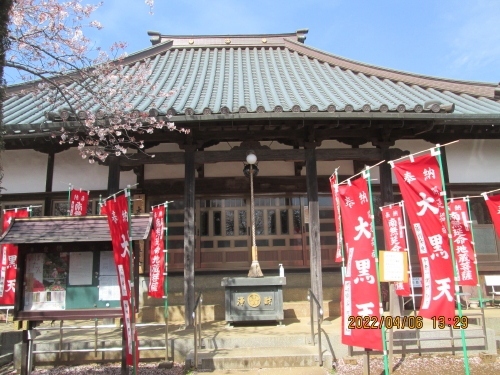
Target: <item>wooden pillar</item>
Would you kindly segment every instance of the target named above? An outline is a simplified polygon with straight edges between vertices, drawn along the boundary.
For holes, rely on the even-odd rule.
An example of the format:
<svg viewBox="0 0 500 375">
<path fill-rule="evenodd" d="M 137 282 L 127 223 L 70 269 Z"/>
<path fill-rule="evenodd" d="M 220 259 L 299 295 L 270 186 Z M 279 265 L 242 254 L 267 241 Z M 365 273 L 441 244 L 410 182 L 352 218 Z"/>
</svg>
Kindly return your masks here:
<svg viewBox="0 0 500 375">
<path fill-rule="evenodd" d="M 381 201 L 383 205 L 394 203 L 394 195 L 392 179 L 391 168 L 387 162 L 391 160 L 390 157 L 388 145 L 384 144 L 379 147 L 382 151 L 382 158 L 386 161 L 379 166 Z M 397 295 L 396 292 L 394 283 L 381 283 L 381 289 L 388 286 L 389 292 L 389 316 L 403 316 L 403 299 Z M 393 329 L 387 330 L 388 347 L 389 363 L 392 364 L 393 359 L 394 337 Z M 378 215 L 380 213 L 374 213 L 374 215 Z M 367 356 L 369 355 L 367 351 Z"/>
<path fill-rule="evenodd" d="M 107 191 L 108 196 L 113 194 L 119 191 L 120 177 L 120 166 L 118 157 L 109 154 L 108 159 L 109 166 L 108 167 L 108 193 Z"/>
<path fill-rule="evenodd" d="M 188 145 L 185 149 L 185 165 L 184 188 L 184 287 L 185 309 L 185 323 L 186 327 L 193 327 L 192 310 L 193 312 L 195 301 L 195 286 L 194 273 L 195 251 L 195 198 L 195 152 L 196 148 Z"/>
<path fill-rule="evenodd" d="M 386 161 L 379 166 L 381 199 L 382 205 L 386 205 L 394 203 L 394 194 L 392 178 L 391 167 L 387 162 L 391 160 L 390 158 L 389 145 L 383 144 L 378 147 L 382 150 L 382 158 Z M 394 287 L 394 283 L 389 283 L 389 305 L 392 316 L 400 316 L 402 312 L 402 299 L 397 296 Z M 380 213 L 373 213 L 376 215 Z"/>
<path fill-rule="evenodd" d="M 46 178 L 46 183 L 45 192 L 48 193 L 52 192 L 53 186 L 53 179 L 54 167 L 55 155 L 52 151 L 48 155 L 47 163 Z M 50 216 L 51 214 L 51 202 L 52 204 L 51 198 L 47 197 L 44 200 L 44 216 Z"/>
<path fill-rule="evenodd" d="M 451 197 L 449 187 L 449 172 L 447 162 L 446 151 L 446 147 L 440 147 L 441 157 L 442 167 L 443 171 L 444 183 L 445 184 L 444 189 L 445 190 L 447 195 L 446 196 L 447 198 Z"/>
<path fill-rule="evenodd" d="M 394 203 L 394 192 L 393 187 L 391 166 L 387 162 L 391 160 L 390 157 L 389 147 L 385 146 L 381 147 L 383 160 L 386 161 L 379 166 L 380 178 L 381 201 L 383 205 Z"/>
<path fill-rule="evenodd" d="M 356 159 L 354 160 L 353 161 L 353 168 L 354 174 L 360 173 L 365 167 L 365 162 Z M 353 145 L 352 148 L 355 149 L 359 149 L 359 145 Z"/>
<path fill-rule="evenodd" d="M 145 167 L 143 163 L 142 165 L 134 167 L 133 170 L 133 171 L 136 176 L 136 181 L 138 185 L 137 188 L 140 189 L 144 189 L 145 173 Z"/>
<path fill-rule="evenodd" d="M 323 301 L 322 274 L 320 237 L 319 216 L 318 187 L 315 145 L 306 145 L 305 153 L 306 165 L 306 173 L 307 191 L 309 210 L 309 236 L 310 258 L 311 282 L 311 288 L 322 307 Z"/>
</svg>

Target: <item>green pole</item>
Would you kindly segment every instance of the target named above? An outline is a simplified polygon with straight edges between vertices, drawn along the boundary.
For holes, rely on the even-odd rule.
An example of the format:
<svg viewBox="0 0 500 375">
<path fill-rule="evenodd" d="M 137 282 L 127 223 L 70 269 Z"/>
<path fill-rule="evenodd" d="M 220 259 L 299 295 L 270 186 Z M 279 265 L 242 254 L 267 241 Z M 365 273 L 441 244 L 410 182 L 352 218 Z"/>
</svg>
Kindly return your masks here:
<svg viewBox="0 0 500 375">
<path fill-rule="evenodd" d="M 370 211 L 372 218 L 371 224 L 371 228 L 373 235 L 373 243 L 377 276 L 377 285 L 379 301 L 381 301 L 380 275 L 379 266 L 378 250 L 377 245 L 375 223 L 374 209 L 373 208 L 372 192 L 370 176 L 370 171 L 367 166 L 364 172 L 363 170 L 363 176 L 367 181 L 369 192 L 370 207 Z M 383 351 L 384 363 L 385 374 L 389 375 L 391 373 L 389 368 L 387 348 L 385 328 L 381 327 L 383 347 Z M 382 302 L 380 302 L 379 309 L 382 310 L 381 306 Z M 381 314 L 383 313 L 381 310 Z"/>
<path fill-rule="evenodd" d="M 100 193 L 99 197 L 98 210 L 99 215 L 101 215 L 101 213 L 102 205 L 101 207 L 102 201 L 102 196 Z"/>
<path fill-rule="evenodd" d="M 341 239 L 340 243 L 337 243 L 337 246 L 340 246 L 342 261 L 342 281 L 344 280 L 345 272 L 345 259 L 343 241 L 343 237 L 341 215 L 339 202 L 336 198 L 336 197 L 338 193 L 338 182 L 339 184 L 338 175 L 338 168 L 336 168 L 334 172 L 335 179 L 336 183 L 334 186 L 334 198 L 335 208 L 337 211 L 337 218 L 339 221 L 338 225 L 340 233 L 340 239 Z"/>
<path fill-rule="evenodd" d="M 474 253 L 474 260 L 476 267 L 475 266 L 476 272 L 476 277 L 478 281 L 477 287 L 480 306 L 483 308 L 483 300 L 481 286 L 479 276 L 477 257 L 475 246 L 474 232 L 473 230 L 472 219 L 470 203 L 470 199 L 467 195 L 466 199 L 468 212 L 469 222 L 469 224 L 471 229 L 471 233 L 472 241 L 474 245 L 473 247 Z"/>
<path fill-rule="evenodd" d="M 437 143 L 435 151 L 431 148 L 431 154 L 437 157 L 438 162 L 440 170 L 440 174 L 442 186 L 442 190 L 445 195 L 444 204 L 446 218 L 447 228 L 448 233 L 451 234 L 451 225 L 449 215 L 448 203 L 446 198 L 446 194 L 445 183 L 442 165 L 442 161 L 440 149 L 441 146 Z M 461 324 L 463 315 L 460 300 L 459 294 L 458 273 L 457 268 L 454 251 L 455 252 L 453 240 L 451 236 L 449 236 L 449 243 L 452 263 L 454 276 L 455 293 L 455 297 L 458 303 L 458 310 L 460 321 Z M 470 371 L 465 336 L 465 332 L 460 323 L 460 330 L 462 347 L 463 351 L 464 361 L 465 374 L 469 375 Z"/>
<path fill-rule="evenodd" d="M 133 245 L 131 227 L 131 211 L 132 211 L 130 195 L 130 184 L 128 187 L 124 189 L 125 195 L 127 197 L 128 207 L 128 221 L 129 243 L 130 254 L 129 255 L 129 265 L 130 289 L 131 297 L 130 295 L 131 307 L 131 326 L 132 338 L 131 336 L 132 344 L 132 352 L 133 364 L 132 375 L 137 374 L 137 361 L 135 343 L 135 329 L 136 331 L 135 322 L 135 296 L 134 273 L 134 266 Z"/>
<path fill-rule="evenodd" d="M 70 212 L 71 208 L 70 203 L 71 205 L 71 187 L 72 187 L 71 183 L 69 183 L 68 196 L 68 202 L 67 215 L 65 216 L 70 216 Z"/>
</svg>

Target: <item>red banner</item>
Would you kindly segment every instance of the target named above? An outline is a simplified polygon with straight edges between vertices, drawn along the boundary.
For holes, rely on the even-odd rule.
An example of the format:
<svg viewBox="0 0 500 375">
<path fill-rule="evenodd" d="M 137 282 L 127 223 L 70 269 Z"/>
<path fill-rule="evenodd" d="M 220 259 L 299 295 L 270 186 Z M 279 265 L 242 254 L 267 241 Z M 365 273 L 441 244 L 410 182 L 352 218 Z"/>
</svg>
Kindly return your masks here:
<svg viewBox="0 0 500 375">
<path fill-rule="evenodd" d="M 368 321 L 368 323 L 379 322 L 381 306 L 378 289 L 378 284 L 372 228 L 372 216 L 367 181 L 363 178 L 359 178 L 346 185 L 339 185 L 339 194 L 342 217 L 342 223 L 345 245 L 345 252 L 347 256 L 347 263 L 342 294 L 342 344 L 378 350 L 383 350 L 382 331 L 375 325 L 369 324 L 372 329 L 365 329 L 366 325 L 356 323 Z"/>
<path fill-rule="evenodd" d="M 134 312 L 131 305 L 130 270 L 130 258 L 132 255 L 130 251 L 128 203 L 127 197 L 123 194 L 107 200 L 105 204 L 112 242 L 115 264 L 117 269 L 118 281 L 120 287 L 122 311 L 125 330 L 126 348 L 126 359 L 128 365 L 133 365 L 133 343 L 135 343 L 135 350 L 137 362 L 139 357 L 137 333 L 132 322 L 132 315 Z"/>
<path fill-rule="evenodd" d="M 442 194 L 443 190 L 439 164 L 435 156 L 429 155 L 424 155 L 416 158 L 394 164 L 394 170 L 405 204 L 411 226 L 416 240 L 422 275 L 422 300 L 419 312 L 420 316 L 430 319 L 443 316 L 451 324 L 455 315 L 454 289 L 455 285 L 451 252 L 447 229 L 445 205 Z"/>
<path fill-rule="evenodd" d="M 70 205 L 69 216 L 86 216 L 89 198 L 89 192 L 85 191 L 72 189 L 70 193 Z"/>
<path fill-rule="evenodd" d="M 340 200 L 338 192 L 338 187 L 336 178 L 335 174 L 330 177 L 330 183 L 332 195 L 333 202 L 334 218 L 336 231 L 337 243 L 337 249 L 335 258 L 335 262 L 342 262 L 342 240 L 341 219 L 340 204 Z"/>
<path fill-rule="evenodd" d="M 384 235 L 386 250 L 400 252 L 407 251 L 406 236 L 406 226 L 405 226 L 402 208 L 398 203 L 397 205 L 383 207 L 381 211 L 383 223 Z M 400 296 L 410 296 L 411 294 L 410 279 L 409 282 L 394 282 L 396 294 Z M 409 261 L 409 254 L 408 259 Z"/>
<path fill-rule="evenodd" d="M 492 219 L 495 230 L 498 237 L 500 237 L 500 194 L 495 195 L 493 196 L 489 196 L 485 193 L 483 193 L 483 196 L 485 200 L 487 206 Z"/>
<path fill-rule="evenodd" d="M 150 275 L 148 293 L 149 296 L 155 298 L 161 298 L 165 295 L 164 286 L 164 273 L 165 267 L 164 242 L 165 216 L 164 218 L 165 206 L 158 206 L 153 208 L 152 212 L 153 218 L 153 222 L 150 240 Z"/>
<path fill-rule="evenodd" d="M 18 247 L 13 244 L 5 244 L 1 246 L 0 257 L 1 261 L 0 276 L 0 305 L 13 305 L 15 301 L 15 292 L 17 272 L 17 265 Z M 4 210 L 3 221 L 3 233 L 9 228 L 13 218 L 18 218 L 29 217 L 29 212 L 27 208 L 20 208 L 22 209 Z"/>
<path fill-rule="evenodd" d="M 459 285 L 477 286 L 478 282 L 477 278 L 475 250 L 474 248 L 470 221 L 468 213 L 467 202 L 463 200 L 455 200 L 448 203 L 449 212 L 452 231 L 452 236 L 455 254 L 455 258 L 457 265 L 459 280 Z"/>
</svg>

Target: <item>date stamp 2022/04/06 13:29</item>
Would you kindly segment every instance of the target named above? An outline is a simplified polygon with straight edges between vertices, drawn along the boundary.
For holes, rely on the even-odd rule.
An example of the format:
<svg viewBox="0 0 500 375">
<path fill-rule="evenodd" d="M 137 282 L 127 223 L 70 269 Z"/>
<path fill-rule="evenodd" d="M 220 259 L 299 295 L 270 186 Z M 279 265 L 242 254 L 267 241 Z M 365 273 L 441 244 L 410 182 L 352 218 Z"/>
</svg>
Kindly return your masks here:
<svg viewBox="0 0 500 375">
<path fill-rule="evenodd" d="M 408 316 L 383 316 L 348 316 L 348 329 L 380 329 L 383 327 L 390 329 L 394 328 L 401 329 L 422 329 L 424 325 L 424 321 L 423 317 L 410 315 Z M 466 329 L 468 326 L 468 317 L 464 316 L 454 316 L 453 319 L 448 319 L 443 316 L 434 316 L 431 320 L 433 330 L 434 329 L 443 329 L 447 328 L 458 329 Z"/>
</svg>

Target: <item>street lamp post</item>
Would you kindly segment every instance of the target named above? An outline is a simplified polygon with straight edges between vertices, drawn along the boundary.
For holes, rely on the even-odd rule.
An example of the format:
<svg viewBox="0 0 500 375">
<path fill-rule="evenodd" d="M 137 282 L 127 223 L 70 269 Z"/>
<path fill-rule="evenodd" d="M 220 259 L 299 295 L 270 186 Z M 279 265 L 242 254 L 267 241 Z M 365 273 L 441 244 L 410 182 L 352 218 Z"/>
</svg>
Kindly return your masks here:
<svg viewBox="0 0 500 375">
<path fill-rule="evenodd" d="M 257 161 L 257 158 L 253 151 L 250 151 L 246 158 L 247 164 L 244 169 L 245 176 L 248 173 L 250 179 L 251 197 L 251 222 L 252 256 L 252 263 L 247 277 L 264 277 L 260 267 L 258 260 L 257 249 L 255 235 L 255 218 L 254 201 L 253 180 L 253 176 L 258 174 L 258 169 L 256 165 Z"/>
</svg>

